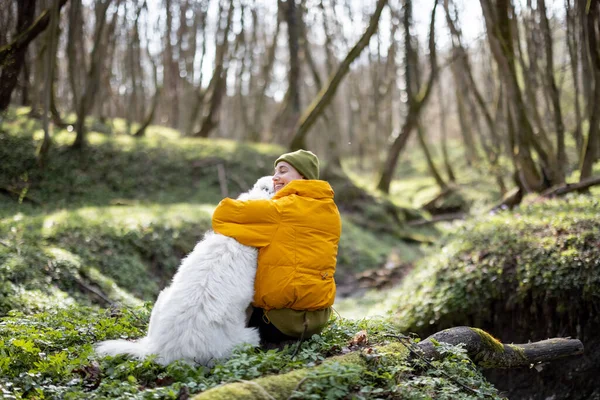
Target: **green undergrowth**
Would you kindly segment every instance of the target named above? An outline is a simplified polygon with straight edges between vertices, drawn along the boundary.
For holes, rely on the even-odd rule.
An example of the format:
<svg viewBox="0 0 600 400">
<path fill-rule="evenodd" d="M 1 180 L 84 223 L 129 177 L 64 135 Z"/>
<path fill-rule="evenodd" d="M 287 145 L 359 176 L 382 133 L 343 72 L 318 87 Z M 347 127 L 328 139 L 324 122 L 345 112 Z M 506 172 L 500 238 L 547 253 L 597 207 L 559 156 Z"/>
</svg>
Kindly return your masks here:
<svg viewBox="0 0 600 400">
<path fill-rule="evenodd" d="M 44 215 L 28 215 L 20 213 L 0 220 L 0 316 L 12 309 L 35 311 L 57 304 L 67 305 L 73 303 L 106 305 L 107 301 L 135 304 L 140 301 L 154 300 L 159 290 L 168 284 L 180 264 L 182 258 L 189 253 L 210 227 L 210 216 L 214 206 L 205 204 L 172 204 L 166 205 L 87 207 L 58 211 Z M 385 263 L 386 257 L 392 248 L 404 248 L 406 257 L 417 257 L 418 253 L 413 247 L 387 239 L 382 240 L 371 233 L 363 231 L 344 219 L 344 227 L 338 255 L 338 275 L 342 276 L 366 269 L 376 268 Z"/>
<path fill-rule="evenodd" d="M 176 362 L 165 367 L 154 363 L 151 357 L 142 361 L 116 357 L 98 358 L 93 351 L 93 342 L 116 338 L 132 339 L 143 335 L 149 319 L 150 309 L 148 304 L 140 307 L 103 310 L 80 307 L 57 309 L 30 315 L 14 311 L 0 320 L 0 397 L 7 399 L 178 399 L 184 394 L 195 394 L 225 383 L 250 380 L 318 366 L 330 357 L 348 352 L 348 343 L 359 332 L 364 330 L 368 336 L 368 343 L 363 343 L 363 357 L 367 357 L 367 363 L 337 363 L 334 358 L 325 368 L 305 370 L 310 378 L 294 392 L 294 398 L 384 398 L 401 394 L 401 398 L 414 399 L 474 399 L 479 397 L 464 391 L 455 380 L 498 399 L 495 390 L 482 377 L 460 348 L 445 348 L 446 358 L 431 367 L 408 363 L 400 345 L 395 352 L 379 353 L 370 346 L 393 342 L 387 335 L 396 328 L 385 320 L 333 320 L 321 335 L 315 335 L 303 344 L 294 358 L 295 345 L 287 346 L 281 350 L 263 350 L 249 347 L 237 349 L 231 359 L 218 362 L 213 368 L 188 365 Z M 452 376 L 453 380 L 447 378 L 441 371 Z"/>
<path fill-rule="evenodd" d="M 98 291 L 114 302 L 124 301 L 128 304 L 154 299 L 159 289 L 166 285 L 180 264 L 181 258 L 187 254 L 210 226 L 210 206 L 202 205 L 178 204 L 169 206 L 101 207 L 88 207 L 42 215 L 29 216 L 20 214 L 0 220 L 0 274 L 2 283 L 0 287 L 0 315 L 11 309 L 31 310 L 42 309 L 55 298 L 62 298 L 65 304 L 75 302 L 102 304 L 106 303 Z"/>
<path fill-rule="evenodd" d="M 272 172 L 272 160 L 284 149 L 266 144 L 241 144 L 230 141 L 179 137 L 179 132 L 151 125 L 145 138 L 134 138 L 128 135 L 112 133 L 110 126 L 91 121 L 90 128 L 105 127 L 89 132 L 87 147 L 82 153 L 69 149 L 75 134 L 64 129 L 55 132 L 47 164 L 42 169 L 36 162 L 36 151 L 43 137 L 39 120 L 27 118 L 27 108 L 10 109 L 0 128 L 0 289 L 0 315 L 11 309 L 42 310 L 53 304 L 68 305 L 73 303 L 106 305 L 109 301 L 130 304 L 154 299 L 159 289 L 166 286 L 182 259 L 210 227 L 210 213 L 223 196 L 222 182 L 227 181 L 227 195 L 234 196 L 249 188 L 257 177 Z M 397 237 L 358 225 L 354 214 L 342 212 L 343 229 L 338 260 L 338 276 L 351 276 L 354 272 L 381 267 L 392 249 L 398 249 L 408 262 L 420 255 L 419 246 L 399 241 Z M 121 121 L 113 121 L 114 131 L 121 132 L 123 127 Z M 343 203 L 343 195 L 336 199 Z"/>
<path fill-rule="evenodd" d="M 539 201 L 531 205 L 524 205 L 514 211 L 484 216 L 460 224 L 444 241 L 438 250 L 420 262 L 392 296 L 397 319 L 402 329 L 425 334 L 453 326 L 466 325 L 481 327 L 508 340 L 541 339 L 567 332 L 573 336 L 584 337 L 595 334 L 594 327 L 598 327 L 600 303 L 600 203 L 595 196 L 572 195 L 564 199 Z"/>
<path fill-rule="evenodd" d="M 63 130 L 55 133 L 47 164 L 43 169 L 38 167 L 36 160 L 36 149 L 40 146 L 43 135 L 39 121 L 13 115 L 4 122 L 0 131 L 0 158 L 2 162 L 0 173 L 0 184 L 5 196 L 10 193 L 26 205 L 20 211 L 27 212 L 44 211 L 77 206 L 94 206 L 116 204 L 165 204 L 187 202 L 216 203 L 223 197 L 218 164 L 222 165 L 227 187 L 227 194 L 236 195 L 250 188 L 257 178 L 272 173 L 272 161 L 282 152 L 280 147 L 263 144 L 246 144 L 223 140 L 178 137 L 172 131 L 153 126 L 144 138 L 135 138 L 129 135 L 92 132 L 88 134 L 89 145 L 82 151 L 75 151 L 70 148 L 76 134 Z M 15 209 L 5 205 L 0 212 L 11 213 Z"/>
</svg>

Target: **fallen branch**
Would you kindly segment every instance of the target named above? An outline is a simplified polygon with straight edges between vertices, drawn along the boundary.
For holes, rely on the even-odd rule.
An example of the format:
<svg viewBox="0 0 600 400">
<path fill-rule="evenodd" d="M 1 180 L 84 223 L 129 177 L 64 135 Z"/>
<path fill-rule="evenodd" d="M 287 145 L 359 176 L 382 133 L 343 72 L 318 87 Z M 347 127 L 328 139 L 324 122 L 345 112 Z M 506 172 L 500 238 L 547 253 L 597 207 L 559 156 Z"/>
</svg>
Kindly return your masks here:
<svg viewBox="0 0 600 400">
<path fill-rule="evenodd" d="M 437 215 L 429 219 L 421 219 L 407 222 L 407 225 L 412 226 L 420 226 L 445 221 L 451 221 L 459 219 L 464 219 L 466 215 L 464 212 L 458 212 L 456 213 L 450 213 Z"/>
<path fill-rule="evenodd" d="M 526 366 L 537 363 L 550 361 L 565 357 L 583 354 L 584 346 L 580 340 L 567 338 L 555 338 L 527 344 L 504 344 L 499 341 L 483 330 L 463 326 L 451 328 L 435 333 L 419 343 L 418 347 L 423 351 L 423 355 L 430 359 L 437 359 L 441 357 L 435 346 L 435 341 L 455 345 L 464 344 L 467 354 L 475 363 L 484 368 L 512 368 Z"/>
<path fill-rule="evenodd" d="M 2 193 L 10 197 L 15 198 L 15 197 L 21 202 L 27 202 L 31 203 L 35 205 L 42 205 L 42 203 L 28 195 L 27 192 L 22 190 L 20 191 L 15 190 L 9 187 L 0 187 L 0 193 Z"/>
<path fill-rule="evenodd" d="M 83 281 L 83 279 L 75 277 L 75 282 L 83 289 L 96 296 L 100 299 L 105 303 L 113 307 L 117 307 L 117 304 L 114 302 L 105 294 L 100 290 L 94 287 L 89 285 Z"/>
<path fill-rule="evenodd" d="M 540 197 L 547 198 L 551 198 L 561 196 L 574 191 L 578 191 L 582 192 L 588 189 L 593 186 L 600 184 L 600 176 L 588 178 L 576 183 L 572 183 L 553 187 L 547 190 L 540 195 Z"/>
</svg>

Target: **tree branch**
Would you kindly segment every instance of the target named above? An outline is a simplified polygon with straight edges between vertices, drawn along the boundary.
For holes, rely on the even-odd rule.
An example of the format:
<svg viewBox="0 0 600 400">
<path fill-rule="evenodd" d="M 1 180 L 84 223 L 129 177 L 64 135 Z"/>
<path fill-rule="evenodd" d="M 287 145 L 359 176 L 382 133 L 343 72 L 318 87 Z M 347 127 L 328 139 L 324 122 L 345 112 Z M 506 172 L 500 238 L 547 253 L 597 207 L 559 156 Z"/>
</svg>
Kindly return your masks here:
<svg viewBox="0 0 600 400">
<path fill-rule="evenodd" d="M 368 44 L 372 35 L 376 32 L 378 25 L 380 16 L 384 7 L 387 3 L 387 0 L 378 0 L 375 11 L 370 20 L 367 28 L 360 39 L 350 51 L 341 63 L 326 85 L 322 87 L 317 96 L 304 112 L 297 123 L 296 132 L 290 145 L 290 149 L 294 150 L 305 147 L 305 138 L 308 132 L 329 104 L 333 99 L 338 87 L 349 70 L 352 63 L 361 53 Z"/>
<path fill-rule="evenodd" d="M 484 368 L 512 368 L 526 366 L 537 363 L 550 361 L 565 357 L 584 354 L 584 346 L 580 340 L 567 338 L 555 338 L 527 344 L 503 344 L 486 332 L 480 329 L 462 326 L 451 328 L 435 333 L 419 343 L 418 347 L 423 351 L 423 355 L 429 359 L 437 359 L 441 358 L 434 343 L 441 342 L 453 345 L 464 344 L 467 354 L 475 363 Z"/>
<path fill-rule="evenodd" d="M 562 185 L 553 187 L 547 190 L 541 194 L 541 197 L 547 198 L 551 198 L 561 196 L 574 191 L 578 191 L 582 192 L 593 186 L 600 184 L 600 175 L 595 177 L 590 177 L 579 182 L 575 183 Z"/>
</svg>

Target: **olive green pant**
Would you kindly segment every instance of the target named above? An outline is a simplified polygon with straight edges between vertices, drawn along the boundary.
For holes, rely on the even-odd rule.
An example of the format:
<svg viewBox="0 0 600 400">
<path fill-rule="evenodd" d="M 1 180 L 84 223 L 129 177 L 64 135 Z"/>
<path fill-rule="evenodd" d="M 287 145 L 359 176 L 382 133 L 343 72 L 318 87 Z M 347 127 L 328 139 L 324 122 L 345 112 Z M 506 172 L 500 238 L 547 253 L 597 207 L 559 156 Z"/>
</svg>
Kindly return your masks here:
<svg viewBox="0 0 600 400">
<path fill-rule="evenodd" d="M 248 325 L 251 327 L 258 327 L 262 340 L 273 342 L 285 340 L 303 338 L 305 339 L 321 332 L 328 322 L 332 312 L 330 307 L 325 309 L 312 311 L 307 311 L 287 309 L 274 309 L 265 312 L 263 309 L 254 307 Z"/>
</svg>

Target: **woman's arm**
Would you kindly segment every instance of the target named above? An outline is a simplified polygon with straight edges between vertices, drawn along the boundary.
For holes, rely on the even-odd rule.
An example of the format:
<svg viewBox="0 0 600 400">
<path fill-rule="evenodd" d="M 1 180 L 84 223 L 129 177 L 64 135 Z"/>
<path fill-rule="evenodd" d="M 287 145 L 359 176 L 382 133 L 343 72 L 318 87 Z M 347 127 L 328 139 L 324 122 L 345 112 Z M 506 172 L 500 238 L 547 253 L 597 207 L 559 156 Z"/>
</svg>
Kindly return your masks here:
<svg viewBox="0 0 600 400">
<path fill-rule="evenodd" d="M 271 240 L 278 228 L 280 223 L 280 214 L 274 202 L 270 200 L 251 200 L 243 201 L 226 198 L 219 203 L 213 214 L 212 221 L 213 230 L 218 233 L 235 239 L 243 245 L 255 247 L 264 247 L 270 244 Z"/>
</svg>

